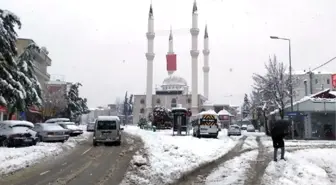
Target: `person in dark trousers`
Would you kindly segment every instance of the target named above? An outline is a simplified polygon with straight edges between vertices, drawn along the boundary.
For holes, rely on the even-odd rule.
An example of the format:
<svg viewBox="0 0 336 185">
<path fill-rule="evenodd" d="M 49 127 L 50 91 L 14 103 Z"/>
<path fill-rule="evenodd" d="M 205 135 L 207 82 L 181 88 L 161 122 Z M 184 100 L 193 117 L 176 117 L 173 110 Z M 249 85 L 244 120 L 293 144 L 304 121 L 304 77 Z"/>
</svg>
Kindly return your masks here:
<svg viewBox="0 0 336 185">
<path fill-rule="evenodd" d="M 285 152 L 284 136 L 285 137 L 287 135 L 285 130 L 281 129 L 282 128 L 276 127 L 274 126 L 271 131 L 273 144 L 274 150 L 274 161 L 277 161 L 277 152 L 280 147 L 281 151 L 281 160 L 285 160 L 284 156 Z"/>
</svg>

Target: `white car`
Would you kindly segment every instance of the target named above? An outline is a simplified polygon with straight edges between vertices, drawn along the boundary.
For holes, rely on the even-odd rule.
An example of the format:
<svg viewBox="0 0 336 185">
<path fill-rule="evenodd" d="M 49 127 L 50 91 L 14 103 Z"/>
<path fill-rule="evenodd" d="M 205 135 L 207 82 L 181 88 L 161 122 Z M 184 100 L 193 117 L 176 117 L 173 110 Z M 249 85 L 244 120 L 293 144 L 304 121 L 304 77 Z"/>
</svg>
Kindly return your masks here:
<svg viewBox="0 0 336 185">
<path fill-rule="evenodd" d="M 239 136 L 241 135 L 241 130 L 239 126 L 237 125 L 231 125 L 228 130 L 228 136 L 234 135 Z"/>
<path fill-rule="evenodd" d="M 246 130 L 248 131 L 246 132 L 255 132 L 255 127 L 251 124 L 249 125 L 248 125 Z"/>
</svg>

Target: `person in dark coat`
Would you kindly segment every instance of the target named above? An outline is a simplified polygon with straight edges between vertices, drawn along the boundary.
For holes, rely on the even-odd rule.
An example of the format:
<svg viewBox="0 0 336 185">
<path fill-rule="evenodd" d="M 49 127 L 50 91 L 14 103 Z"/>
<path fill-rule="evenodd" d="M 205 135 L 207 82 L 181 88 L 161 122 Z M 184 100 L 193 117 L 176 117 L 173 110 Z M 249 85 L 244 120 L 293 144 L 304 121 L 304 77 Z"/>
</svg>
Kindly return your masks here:
<svg viewBox="0 0 336 185">
<path fill-rule="evenodd" d="M 287 130 L 275 125 L 283 124 L 287 124 L 285 123 L 277 123 L 273 125 L 271 132 L 273 144 L 274 150 L 274 161 L 277 161 L 277 152 L 280 147 L 281 151 L 281 160 L 286 160 L 284 159 L 285 149 L 284 138 L 287 134 Z M 278 122 L 277 120 L 276 122 Z"/>
</svg>

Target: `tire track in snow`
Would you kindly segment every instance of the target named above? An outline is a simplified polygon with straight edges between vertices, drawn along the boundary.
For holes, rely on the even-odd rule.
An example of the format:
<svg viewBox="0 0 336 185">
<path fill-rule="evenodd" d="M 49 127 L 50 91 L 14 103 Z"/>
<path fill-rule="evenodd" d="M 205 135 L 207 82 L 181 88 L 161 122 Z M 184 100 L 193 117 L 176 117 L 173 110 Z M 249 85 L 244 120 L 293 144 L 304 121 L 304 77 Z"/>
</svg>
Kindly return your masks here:
<svg viewBox="0 0 336 185">
<path fill-rule="evenodd" d="M 211 162 L 201 165 L 188 173 L 184 174 L 181 178 L 174 183 L 170 184 L 173 185 L 196 185 L 204 184 L 206 178 L 218 165 L 223 163 L 234 158 L 235 157 L 247 152 L 248 152 L 254 149 L 248 149 L 241 151 L 241 149 L 247 137 L 248 136 L 245 136 L 240 139 L 239 140 L 238 142 L 231 150 L 221 157 Z"/>
<path fill-rule="evenodd" d="M 266 168 L 271 160 L 272 160 L 271 155 L 269 155 L 265 149 L 265 148 L 260 139 L 260 136 L 256 137 L 256 139 L 258 145 L 258 155 L 256 161 L 251 162 L 251 167 L 248 171 L 246 175 L 247 177 L 246 182 L 245 180 L 244 185 L 258 185 L 260 184 L 264 173 Z"/>
</svg>

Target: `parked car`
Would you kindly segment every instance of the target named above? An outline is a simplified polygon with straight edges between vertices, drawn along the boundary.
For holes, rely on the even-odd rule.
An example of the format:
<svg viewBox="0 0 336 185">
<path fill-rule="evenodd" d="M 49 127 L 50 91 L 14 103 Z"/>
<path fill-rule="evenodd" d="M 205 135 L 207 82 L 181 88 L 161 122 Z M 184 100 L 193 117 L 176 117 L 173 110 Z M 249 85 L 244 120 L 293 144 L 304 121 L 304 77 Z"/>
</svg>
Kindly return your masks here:
<svg viewBox="0 0 336 185">
<path fill-rule="evenodd" d="M 37 132 L 37 137 L 38 135 L 39 140 L 44 142 L 47 141 L 57 141 L 64 142 L 69 139 L 68 130 L 64 128 L 57 124 L 49 123 L 38 123 L 40 124 L 35 124 L 35 127 L 32 129 Z"/>
<path fill-rule="evenodd" d="M 228 136 L 234 135 L 239 136 L 241 135 L 241 128 L 237 125 L 231 125 L 228 130 Z"/>
<path fill-rule="evenodd" d="M 66 122 L 70 122 L 70 119 L 68 118 L 53 118 L 46 120 L 45 123 L 53 123 Z"/>
<path fill-rule="evenodd" d="M 95 128 L 95 121 L 91 122 L 90 121 L 87 125 L 87 131 L 89 132 L 93 132 Z"/>
<path fill-rule="evenodd" d="M 34 124 L 30 122 L 26 121 L 8 120 L 4 121 L 0 121 L 0 145 L 2 146 L 9 147 L 26 146 L 30 146 L 35 145 L 38 141 L 37 133 L 31 129 L 34 127 Z"/>
<path fill-rule="evenodd" d="M 251 124 L 247 126 L 247 132 L 255 132 L 255 127 Z"/>
<path fill-rule="evenodd" d="M 77 126 L 74 122 L 57 122 L 58 126 L 59 125 L 65 129 L 69 130 L 68 131 L 67 134 L 68 132 L 69 136 L 77 136 L 83 134 L 83 130 Z"/>
<path fill-rule="evenodd" d="M 244 124 L 241 126 L 241 130 L 247 130 L 247 126 L 248 125 Z"/>
</svg>

